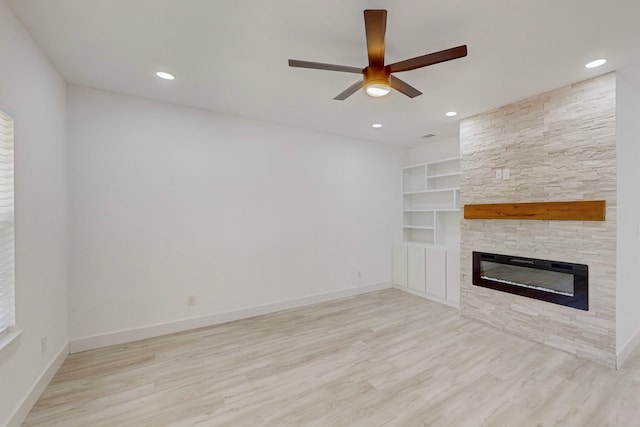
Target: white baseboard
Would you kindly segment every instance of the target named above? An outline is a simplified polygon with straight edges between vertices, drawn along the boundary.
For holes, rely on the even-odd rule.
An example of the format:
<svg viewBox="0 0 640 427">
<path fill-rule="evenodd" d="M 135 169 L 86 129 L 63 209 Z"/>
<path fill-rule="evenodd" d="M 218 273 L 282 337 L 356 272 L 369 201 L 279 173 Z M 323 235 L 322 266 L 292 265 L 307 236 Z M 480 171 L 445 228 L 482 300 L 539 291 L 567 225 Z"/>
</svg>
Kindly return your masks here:
<svg viewBox="0 0 640 427">
<path fill-rule="evenodd" d="M 630 355 L 640 343 L 640 329 L 622 346 L 621 351 L 616 354 L 616 369 L 620 369 L 624 363 Z"/>
<path fill-rule="evenodd" d="M 19 427 L 23 422 L 39 398 L 46 388 L 69 354 L 69 345 L 67 342 L 59 351 L 51 362 L 33 385 L 25 397 L 20 405 L 9 419 L 9 421 L 6 427 Z"/>
<path fill-rule="evenodd" d="M 145 326 L 137 328 L 99 335 L 72 339 L 70 343 L 70 353 L 76 353 L 117 344 L 121 344 L 183 331 L 225 323 L 257 316 L 342 298 L 390 288 L 393 286 L 389 283 L 385 282 L 349 288 L 342 290 L 284 301 L 280 302 L 243 309 L 181 320 L 159 324 Z"/>
<path fill-rule="evenodd" d="M 425 292 L 418 291 L 407 287 L 401 286 L 392 286 L 396 289 L 418 296 L 446 305 L 459 310 L 459 304 L 455 302 L 445 299 L 429 294 Z"/>
</svg>

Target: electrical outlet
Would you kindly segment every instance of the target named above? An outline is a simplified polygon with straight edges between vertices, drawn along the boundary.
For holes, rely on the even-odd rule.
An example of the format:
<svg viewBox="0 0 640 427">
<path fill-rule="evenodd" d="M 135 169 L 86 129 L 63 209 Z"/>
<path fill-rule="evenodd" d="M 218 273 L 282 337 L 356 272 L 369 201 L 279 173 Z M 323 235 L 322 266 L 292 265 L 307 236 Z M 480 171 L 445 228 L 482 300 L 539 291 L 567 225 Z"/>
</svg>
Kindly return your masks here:
<svg viewBox="0 0 640 427">
<path fill-rule="evenodd" d="M 41 352 L 42 354 L 46 353 L 48 345 L 48 343 L 47 336 L 42 336 L 41 339 Z"/>
<path fill-rule="evenodd" d="M 190 295 L 189 297 L 188 295 L 187 304 L 189 306 L 195 306 L 197 302 L 197 297 L 194 295 Z"/>
<path fill-rule="evenodd" d="M 505 180 L 509 180 L 510 178 L 510 169 L 505 168 L 502 172 L 502 178 Z"/>
<path fill-rule="evenodd" d="M 502 179 L 502 170 L 500 169 L 496 169 L 495 172 L 495 178 L 499 180 L 500 179 Z"/>
</svg>

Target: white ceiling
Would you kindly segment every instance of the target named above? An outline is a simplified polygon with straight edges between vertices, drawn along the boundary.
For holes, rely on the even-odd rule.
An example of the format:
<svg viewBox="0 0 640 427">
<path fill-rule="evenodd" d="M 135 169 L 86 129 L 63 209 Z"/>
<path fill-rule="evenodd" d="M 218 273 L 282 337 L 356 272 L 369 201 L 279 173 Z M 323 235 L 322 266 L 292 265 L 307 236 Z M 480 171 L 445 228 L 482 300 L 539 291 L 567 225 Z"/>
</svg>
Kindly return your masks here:
<svg viewBox="0 0 640 427">
<path fill-rule="evenodd" d="M 458 134 L 458 120 L 553 88 L 640 62 L 640 0 L 368 0 L 9 0 L 11 7 L 68 82 L 137 96 L 219 111 L 358 138 L 407 145 L 423 143 L 422 134 L 435 133 L 435 140 Z M 363 67 L 367 64 L 363 14 L 365 8 L 388 9 L 386 63 L 390 63 L 467 43 L 468 57 L 397 75 L 424 93 L 413 100 L 397 92 L 380 99 L 370 98 L 361 91 L 343 102 L 331 99 L 359 78 L 354 74 L 291 68 L 287 64 L 288 58 Z M 591 70 L 583 68 L 587 61 L 602 57 L 609 59 L 605 66 Z M 168 82 L 155 78 L 154 72 L 161 70 L 176 74 L 176 81 Z M 454 109 L 460 116 L 448 119 L 443 113 Z M 373 130 L 370 124 L 379 120 L 385 127 Z"/>
</svg>

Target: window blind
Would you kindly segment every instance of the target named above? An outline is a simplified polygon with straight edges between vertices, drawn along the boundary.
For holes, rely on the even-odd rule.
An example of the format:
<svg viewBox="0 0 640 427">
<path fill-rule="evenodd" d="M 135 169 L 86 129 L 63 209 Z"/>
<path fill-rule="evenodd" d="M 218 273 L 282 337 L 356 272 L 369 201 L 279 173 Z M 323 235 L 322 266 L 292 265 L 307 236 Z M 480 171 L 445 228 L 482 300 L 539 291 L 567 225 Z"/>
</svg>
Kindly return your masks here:
<svg viewBox="0 0 640 427">
<path fill-rule="evenodd" d="M 14 326 L 15 318 L 14 279 L 15 275 L 14 256 L 14 172 L 13 149 L 14 124 L 12 118 L 0 111 L 0 336 L 6 333 L 9 327 Z"/>
</svg>

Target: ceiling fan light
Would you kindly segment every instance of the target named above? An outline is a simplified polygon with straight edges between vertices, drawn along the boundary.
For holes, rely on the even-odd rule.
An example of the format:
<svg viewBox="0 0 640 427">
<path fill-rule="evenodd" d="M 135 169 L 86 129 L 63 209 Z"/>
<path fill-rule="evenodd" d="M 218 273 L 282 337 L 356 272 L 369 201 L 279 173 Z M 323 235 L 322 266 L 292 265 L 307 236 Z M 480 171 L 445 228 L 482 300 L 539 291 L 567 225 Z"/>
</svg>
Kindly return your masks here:
<svg viewBox="0 0 640 427">
<path fill-rule="evenodd" d="M 373 83 L 366 86 L 366 91 L 369 96 L 376 97 L 381 97 L 386 95 L 390 92 L 391 88 L 389 85 L 382 83 Z"/>
</svg>

